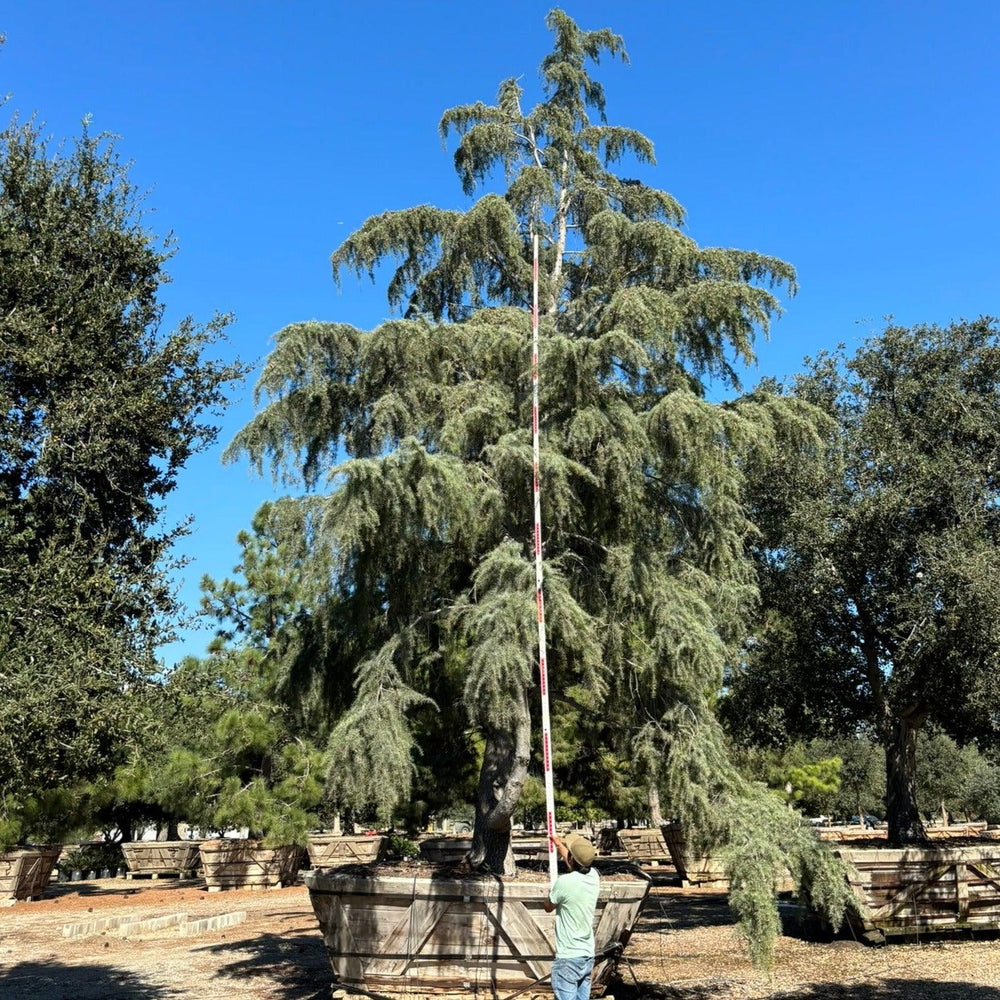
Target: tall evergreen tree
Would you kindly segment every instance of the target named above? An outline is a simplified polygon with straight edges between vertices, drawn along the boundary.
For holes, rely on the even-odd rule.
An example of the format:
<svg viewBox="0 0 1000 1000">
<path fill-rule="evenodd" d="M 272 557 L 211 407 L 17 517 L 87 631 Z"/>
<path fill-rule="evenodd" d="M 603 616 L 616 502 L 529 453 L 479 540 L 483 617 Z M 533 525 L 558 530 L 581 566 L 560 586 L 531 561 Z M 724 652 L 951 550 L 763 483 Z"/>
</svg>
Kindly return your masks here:
<svg viewBox="0 0 1000 1000">
<path fill-rule="evenodd" d="M 330 781 L 343 802 L 374 801 L 387 810 L 409 794 L 415 739 L 407 717 L 434 691 L 458 699 L 485 740 L 471 861 L 511 872 L 510 819 L 530 766 L 536 632 L 533 569 L 530 330 L 531 235 L 541 236 L 541 486 L 552 699 L 555 713 L 600 713 L 606 723 L 594 736 L 662 787 L 671 810 L 705 825 L 730 822 L 716 808 L 739 784 L 727 763 L 711 706 L 755 598 L 753 567 L 744 554 L 750 526 L 740 507 L 739 453 L 772 446 L 781 435 L 811 440 L 815 432 L 798 401 L 755 398 L 720 406 L 704 399 L 707 379 L 736 385 L 735 362 L 752 360 L 754 338 L 780 309 L 776 292 L 795 290 L 794 268 L 775 257 L 741 250 L 701 247 L 683 231 L 684 211 L 670 194 L 613 172 L 616 162 L 654 163 L 652 143 L 639 132 L 606 123 L 604 89 L 588 70 L 603 55 L 626 58 L 622 38 L 608 30 L 583 31 L 561 10 L 547 16 L 555 46 L 541 64 L 542 101 L 526 112 L 517 79 L 502 82 L 495 102 L 452 107 L 440 120 L 442 139 L 456 139 L 454 163 L 470 205 L 463 211 L 421 206 L 371 217 L 332 254 L 334 274 L 378 275 L 389 261 L 388 302 L 404 314 L 368 332 L 341 323 L 299 322 L 281 330 L 257 388 L 265 404 L 228 450 L 307 488 L 301 503 L 323 592 L 329 654 L 319 667 L 345 684 L 353 671 L 355 695 L 332 734 Z M 496 174 L 506 182 L 502 192 L 485 187 Z"/>
<path fill-rule="evenodd" d="M 168 548 L 184 527 L 162 524 L 162 504 L 188 458 L 213 440 L 226 386 L 242 374 L 240 366 L 211 361 L 205 354 L 226 323 L 218 317 L 202 328 L 187 320 L 171 334 L 162 335 L 160 291 L 171 250 L 144 228 L 140 202 L 109 139 L 83 134 L 69 151 L 51 152 L 34 124 L 14 120 L 0 135 L 0 564 L 0 758 L 0 817 L 10 821 L 6 838 L 18 835 L 14 815 L 26 809 L 24 790 L 37 794 L 109 772 L 153 718 L 130 703 L 156 668 L 155 647 L 167 637 L 178 612 L 167 572 Z"/>
<path fill-rule="evenodd" d="M 918 731 L 929 722 L 963 742 L 975 737 L 995 743 L 1000 699 L 1000 507 L 1000 438 L 996 417 L 1000 404 L 1000 332 L 986 319 L 939 327 L 888 328 L 849 359 L 840 354 L 820 357 L 792 386 L 793 395 L 824 409 L 833 420 L 826 463 L 762 462 L 747 479 L 761 533 L 756 551 L 766 611 L 745 669 L 733 676 L 729 713 L 739 726 L 755 730 L 757 720 L 771 718 L 771 730 L 810 736 L 869 728 L 886 750 L 886 805 L 891 842 L 920 842 L 925 835 L 918 807 L 915 758 Z"/>
</svg>

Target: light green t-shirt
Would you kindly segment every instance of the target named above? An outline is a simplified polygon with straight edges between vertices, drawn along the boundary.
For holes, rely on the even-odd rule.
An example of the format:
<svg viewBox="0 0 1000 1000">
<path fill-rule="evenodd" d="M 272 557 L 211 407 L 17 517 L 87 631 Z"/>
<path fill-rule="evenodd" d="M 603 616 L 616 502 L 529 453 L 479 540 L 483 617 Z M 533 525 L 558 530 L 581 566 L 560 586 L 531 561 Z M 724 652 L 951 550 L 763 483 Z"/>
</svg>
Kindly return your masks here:
<svg viewBox="0 0 1000 1000">
<path fill-rule="evenodd" d="M 559 876 L 550 892 L 550 901 L 556 905 L 555 935 L 556 939 L 555 958 L 593 957 L 596 953 L 593 929 L 594 915 L 599 892 L 599 875 L 595 868 L 585 874 L 575 870 Z"/>
</svg>

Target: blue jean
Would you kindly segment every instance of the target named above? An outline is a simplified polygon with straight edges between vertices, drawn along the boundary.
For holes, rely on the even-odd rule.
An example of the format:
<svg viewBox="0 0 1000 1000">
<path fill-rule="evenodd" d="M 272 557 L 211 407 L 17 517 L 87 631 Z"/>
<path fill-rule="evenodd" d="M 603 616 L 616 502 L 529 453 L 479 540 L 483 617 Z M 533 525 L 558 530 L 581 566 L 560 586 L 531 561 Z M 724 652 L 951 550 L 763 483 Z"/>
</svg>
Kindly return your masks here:
<svg viewBox="0 0 1000 1000">
<path fill-rule="evenodd" d="M 551 984 L 556 1000 L 589 1000 L 591 989 L 591 975 L 594 964 L 594 957 L 577 957 L 575 958 L 555 958 L 552 964 L 551 975 Z"/>
</svg>

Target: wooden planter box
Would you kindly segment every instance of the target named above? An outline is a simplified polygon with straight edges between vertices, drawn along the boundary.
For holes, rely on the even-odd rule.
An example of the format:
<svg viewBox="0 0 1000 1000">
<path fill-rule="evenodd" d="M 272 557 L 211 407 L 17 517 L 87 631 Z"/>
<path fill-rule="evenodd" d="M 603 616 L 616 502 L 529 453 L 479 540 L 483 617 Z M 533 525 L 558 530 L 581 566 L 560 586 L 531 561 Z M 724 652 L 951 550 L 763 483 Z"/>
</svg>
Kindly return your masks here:
<svg viewBox="0 0 1000 1000">
<path fill-rule="evenodd" d="M 304 877 L 336 978 L 343 984 L 383 994 L 419 994 L 438 991 L 492 994 L 528 988 L 550 971 L 554 950 L 554 913 L 548 915 L 542 907 L 548 893 L 548 882 L 502 882 L 496 879 L 466 880 L 400 877 L 354 877 L 340 873 L 309 872 Z M 595 919 L 595 939 L 598 956 L 626 942 L 649 889 L 649 880 L 614 881 L 610 877 L 603 879 Z M 593 980 L 595 992 L 601 992 L 614 966 L 613 957 L 602 957 L 596 962 Z"/>
<path fill-rule="evenodd" d="M 633 862 L 640 865 L 659 865 L 671 863 L 672 858 L 661 830 L 657 827 L 638 829 L 623 829 L 617 831 L 617 839 L 629 859 Z"/>
<path fill-rule="evenodd" d="M 122 852 L 128 871 L 126 876 L 129 880 L 136 876 L 149 876 L 154 879 L 167 875 L 194 875 L 200 865 L 200 841 L 142 841 L 121 843 Z"/>
<path fill-rule="evenodd" d="M 12 902 L 18 900 L 38 899 L 42 896 L 51 879 L 53 870 L 62 850 L 62 845 L 21 847 L 0 854 L 0 902 Z"/>
<path fill-rule="evenodd" d="M 419 845 L 420 856 L 425 860 L 436 863 L 457 863 L 463 860 L 472 847 L 472 836 L 462 837 L 435 837 L 423 839 Z"/>
<path fill-rule="evenodd" d="M 428 838 L 421 841 L 419 846 L 421 857 L 429 862 L 452 864 L 462 862 L 471 850 L 473 841 L 471 836 L 451 837 Z M 515 836 L 512 840 L 512 850 L 516 860 L 529 860 L 536 861 L 548 859 L 548 847 L 545 839 L 534 838 L 522 839 Z"/>
<path fill-rule="evenodd" d="M 967 847 L 946 846 L 865 849 L 845 847 L 835 849 L 833 853 L 848 863 L 850 884 L 856 900 L 856 908 L 848 918 L 856 930 L 870 940 L 884 940 L 886 936 L 974 929 L 1000 929 L 1000 846 L 999 842 Z"/>
<path fill-rule="evenodd" d="M 847 843 L 860 840 L 886 839 L 886 831 L 869 829 L 855 824 L 843 826 L 819 826 L 814 828 L 814 832 L 820 841 L 833 843 Z"/>
<path fill-rule="evenodd" d="M 310 866 L 314 868 L 327 867 L 356 863 L 365 864 L 377 861 L 381 855 L 387 838 L 383 836 L 350 835 L 346 836 L 327 833 L 311 835 L 308 840 L 307 849 Z"/>
<path fill-rule="evenodd" d="M 303 850 L 295 845 L 268 848 L 255 841 L 231 839 L 201 842 L 200 853 L 206 884 L 210 892 L 231 889 L 271 889 L 295 882 Z"/>
<path fill-rule="evenodd" d="M 605 856 L 619 854 L 617 855 L 627 854 L 620 840 L 619 835 L 620 831 L 615 828 L 604 828 L 599 831 L 597 842 L 598 853 Z"/>
<path fill-rule="evenodd" d="M 683 886 L 700 885 L 709 885 L 722 888 L 729 885 L 721 858 L 709 855 L 694 854 L 689 847 L 683 825 L 679 823 L 666 823 L 661 828 L 662 836 Z M 619 837 L 624 832 L 620 830 Z"/>
</svg>

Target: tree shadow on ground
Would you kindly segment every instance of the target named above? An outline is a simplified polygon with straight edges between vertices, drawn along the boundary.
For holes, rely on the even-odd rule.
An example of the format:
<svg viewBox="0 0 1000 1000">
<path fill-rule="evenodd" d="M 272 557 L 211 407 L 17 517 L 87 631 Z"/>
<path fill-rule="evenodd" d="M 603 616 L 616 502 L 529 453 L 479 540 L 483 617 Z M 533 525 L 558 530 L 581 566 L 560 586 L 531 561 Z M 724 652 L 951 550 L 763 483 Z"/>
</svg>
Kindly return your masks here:
<svg viewBox="0 0 1000 1000">
<path fill-rule="evenodd" d="M 256 977 L 266 978 L 270 997 L 279 1000 L 328 1000 L 334 980 L 331 965 L 320 933 L 313 918 L 304 918 L 303 913 L 289 913 L 283 917 L 290 925 L 279 933 L 262 933 L 248 939 L 216 943 L 203 948 L 224 961 L 215 974 L 216 978 L 241 980 L 245 984 Z"/>
<path fill-rule="evenodd" d="M 173 988 L 144 980 L 141 976 L 114 966 L 97 964 L 69 965 L 53 960 L 20 963 L 0 970 L 0 996 L 5 1000 L 170 1000 L 184 995 Z"/>
<path fill-rule="evenodd" d="M 53 883 L 46 887 L 44 899 L 55 899 L 74 895 L 85 897 L 115 895 L 123 898 L 140 893 L 145 889 L 176 890 L 206 887 L 203 879 L 188 879 L 167 878 L 155 880 L 131 880 L 119 879 Z"/>
<path fill-rule="evenodd" d="M 790 989 L 783 989 L 768 995 L 768 1000 L 1000 1000 L 1000 988 L 961 981 L 889 978 L 859 982 L 835 983 L 828 982 L 803 984 Z M 726 981 L 707 981 L 694 984 L 673 986 L 665 984 L 627 982 L 619 979 L 610 983 L 609 990 L 617 1000 L 722 1000 L 739 994 L 733 992 L 734 983 Z"/>
<path fill-rule="evenodd" d="M 736 920 L 729 908 L 726 894 L 714 893 L 665 896 L 654 894 L 647 897 L 634 933 L 663 933 L 701 927 L 708 927 L 735 924 Z"/>
<path fill-rule="evenodd" d="M 733 996 L 732 989 L 733 984 L 728 981 L 709 981 L 691 985 L 675 986 L 642 982 L 626 982 L 620 979 L 613 979 L 609 985 L 609 993 L 617 1000 L 725 1000 Z"/>
<path fill-rule="evenodd" d="M 808 984 L 791 990 L 774 992 L 769 1000 L 849 1000 L 1000 1000 L 1000 988 L 984 985 L 952 980 L 909 979 L 890 978 L 854 983 L 820 983 Z"/>
</svg>

